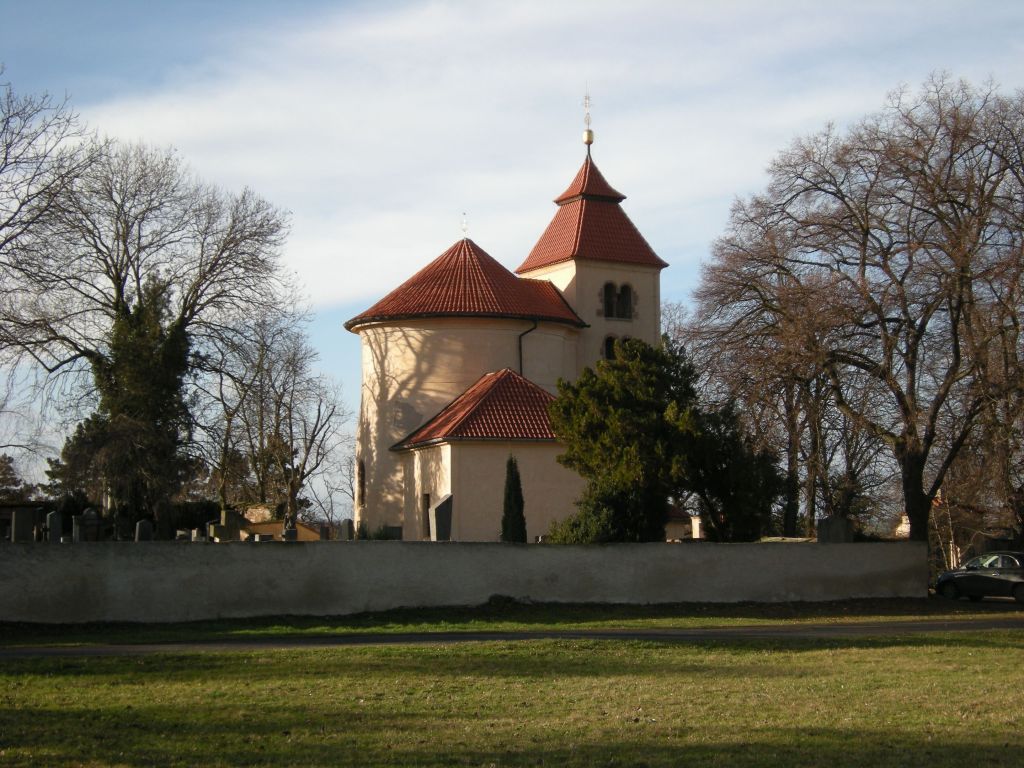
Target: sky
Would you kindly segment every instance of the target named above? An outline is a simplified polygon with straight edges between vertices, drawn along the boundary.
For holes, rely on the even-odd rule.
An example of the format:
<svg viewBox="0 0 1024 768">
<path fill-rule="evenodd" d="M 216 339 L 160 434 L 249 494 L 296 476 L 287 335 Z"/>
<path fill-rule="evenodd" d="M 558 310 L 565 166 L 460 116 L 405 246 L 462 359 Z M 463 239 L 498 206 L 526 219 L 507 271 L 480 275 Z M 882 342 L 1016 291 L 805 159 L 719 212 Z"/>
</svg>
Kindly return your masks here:
<svg viewBox="0 0 1024 768">
<path fill-rule="evenodd" d="M 243 0 L 0 0 L 0 63 L 16 92 L 67 95 L 84 122 L 103 135 L 175 148 L 200 177 L 231 191 L 248 186 L 291 215 L 291 232 L 282 259 L 306 291 L 315 315 L 310 330 L 323 370 L 341 381 L 349 408 L 359 408 L 359 340 L 341 326 L 462 238 L 464 213 L 470 237 L 511 270 L 521 263 L 556 211 L 552 200 L 568 185 L 586 155 L 581 140 L 584 92 L 590 92 L 595 161 L 611 184 L 628 196 L 622 207 L 669 266 L 663 273 L 663 300 L 688 302 L 714 239 L 725 231 L 731 202 L 764 188 L 768 163 L 792 141 L 832 123 L 844 126 L 881 107 L 894 88 L 917 89 L 931 73 L 942 72 L 977 83 L 992 79 L 1008 92 L 1024 86 L 1024 3 L 987 0 L 984 4 L 938 0 L 893 2 L 632 0 L 351 2 Z"/>
</svg>

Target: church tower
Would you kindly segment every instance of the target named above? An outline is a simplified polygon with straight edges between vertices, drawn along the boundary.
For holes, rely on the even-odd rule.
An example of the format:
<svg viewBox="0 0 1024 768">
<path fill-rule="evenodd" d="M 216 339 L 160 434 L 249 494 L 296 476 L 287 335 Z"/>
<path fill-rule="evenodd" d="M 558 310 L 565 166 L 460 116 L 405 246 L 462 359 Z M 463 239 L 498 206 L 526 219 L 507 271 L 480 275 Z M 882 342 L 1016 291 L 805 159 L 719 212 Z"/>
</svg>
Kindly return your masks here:
<svg viewBox="0 0 1024 768">
<path fill-rule="evenodd" d="M 559 210 L 526 259 L 516 270 L 521 277 L 548 280 L 557 287 L 587 326 L 581 330 L 577 351 L 577 373 L 612 355 L 615 341 L 636 338 L 656 346 L 660 341 L 660 271 L 669 265 L 659 258 L 622 209 L 621 202 L 626 198 L 607 182 L 591 157 L 592 131 L 588 128 L 584 133 L 587 154 L 584 163 L 567 189 L 554 200 Z"/>
</svg>

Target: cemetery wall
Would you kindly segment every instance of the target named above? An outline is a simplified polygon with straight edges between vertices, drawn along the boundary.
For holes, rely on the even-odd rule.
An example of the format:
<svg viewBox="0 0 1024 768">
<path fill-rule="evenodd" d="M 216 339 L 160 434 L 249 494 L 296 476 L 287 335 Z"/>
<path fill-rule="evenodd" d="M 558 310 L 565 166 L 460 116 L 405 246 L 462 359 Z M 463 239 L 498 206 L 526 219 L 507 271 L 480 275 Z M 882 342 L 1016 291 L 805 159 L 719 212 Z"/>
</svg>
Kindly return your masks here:
<svg viewBox="0 0 1024 768">
<path fill-rule="evenodd" d="M 104 621 L 161 622 L 282 615 L 340 615 L 402 607 L 478 605 L 495 595 L 542 602 L 647 604 L 685 602 L 741 602 L 821 601 L 854 598 L 926 597 L 928 576 L 925 545 L 917 542 L 836 544 L 786 543 L 740 544 L 642 544 L 575 546 L 371 541 L 287 543 L 200 543 L 166 542 L 52 544 L 0 544 L 0 620 L 55 623 Z"/>
</svg>

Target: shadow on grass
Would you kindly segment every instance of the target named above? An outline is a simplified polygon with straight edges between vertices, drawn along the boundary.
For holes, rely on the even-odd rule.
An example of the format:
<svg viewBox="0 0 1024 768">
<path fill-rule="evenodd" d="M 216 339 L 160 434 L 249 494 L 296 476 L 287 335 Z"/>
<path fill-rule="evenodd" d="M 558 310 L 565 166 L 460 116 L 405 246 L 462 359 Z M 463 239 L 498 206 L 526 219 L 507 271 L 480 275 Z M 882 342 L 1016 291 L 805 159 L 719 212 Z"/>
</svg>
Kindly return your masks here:
<svg viewBox="0 0 1024 768">
<path fill-rule="evenodd" d="M 58 712 L 37 708 L 0 710 L 0 750 L 6 766 L 94 764 L 127 766 L 178 765 L 432 766 L 443 765 L 523 766 L 698 766 L 870 766 L 874 768 L 927 765 L 931 768 L 961 768 L 965 765 L 1020 766 L 1020 729 L 979 733 L 967 730 L 912 733 L 902 729 L 799 727 L 766 724 L 738 736 L 719 723 L 675 723 L 672 729 L 640 722 L 590 722 L 582 726 L 587 733 L 568 734 L 557 730 L 558 721 L 518 728 L 514 723 L 450 712 L 436 713 L 425 707 L 397 712 L 360 713 L 355 707 L 340 707 L 327 711 L 285 705 L 275 709 L 248 709 L 244 700 L 229 706 L 208 705 L 187 710 L 163 706 L 116 708 L 100 704 L 95 709 Z"/>
<path fill-rule="evenodd" d="M 717 680 L 788 677 L 792 671 L 787 666 L 764 663 L 770 657 L 855 651 L 895 651 L 906 649 L 922 654 L 933 651 L 945 659 L 965 658 L 973 652 L 986 653 L 999 660 L 1024 652 L 1024 634 L 1014 630 L 991 630 L 983 632 L 868 638 L 719 639 L 690 641 L 557 639 L 494 641 L 465 644 L 354 646 L 334 648 L 292 648 L 209 653 L 156 652 L 139 655 L 30 656 L 4 659 L 0 679 L 16 686 L 19 679 L 53 678 L 71 686 L 80 682 L 132 686 L 152 680 L 164 683 L 203 684 L 213 679 L 241 688 L 280 680 L 285 666 L 288 681 L 297 685 L 317 685 L 321 681 L 362 675 L 387 679 L 460 679 L 467 678 L 519 680 L 630 678 L 664 679 L 681 675 L 713 676 Z"/>
<path fill-rule="evenodd" d="M 926 618 L 990 618 L 1024 616 L 1024 607 L 1012 601 L 956 602 L 934 597 L 926 599 L 853 600 L 816 603 L 759 603 L 654 605 L 521 603 L 498 596 L 482 606 L 403 609 L 336 617 L 285 616 L 164 624 L 104 623 L 57 625 L 0 622 L 0 645 L 108 643 L 213 642 L 268 637 L 281 638 L 367 632 L 400 632 L 570 629 L 629 627 L 655 629 L 720 626 L 734 626 L 744 623 L 837 622 L 868 618 L 883 620 Z"/>
</svg>

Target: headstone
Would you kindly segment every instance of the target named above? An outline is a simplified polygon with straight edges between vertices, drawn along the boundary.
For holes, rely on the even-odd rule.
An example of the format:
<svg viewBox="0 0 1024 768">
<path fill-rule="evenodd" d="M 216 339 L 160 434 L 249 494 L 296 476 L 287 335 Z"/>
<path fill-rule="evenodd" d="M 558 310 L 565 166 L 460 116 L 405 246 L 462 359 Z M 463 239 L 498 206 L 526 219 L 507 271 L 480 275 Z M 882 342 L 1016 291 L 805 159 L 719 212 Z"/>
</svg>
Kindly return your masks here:
<svg viewBox="0 0 1024 768">
<path fill-rule="evenodd" d="M 702 539 L 702 519 L 698 514 L 690 517 L 692 535 L 692 539 L 696 541 Z"/>
<path fill-rule="evenodd" d="M 82 514 L 73 519 L 73 522 L 77 520 L 79 524 L 79 533 L 75 540 L 81 542 L 86 541 L 93 542 L 97 541 L 99 537 L 99 519 L 96 510 L 92 508 L 86 508 Z"/>
<path fill-rule="evenodd" d="M 288 542 L 294 542 L 298 540 L 298 533 L 297 529 L 293 527 L 289 528 L 284 526 L 282 533 L 282 540 Z"/>
<path fill-rule="evenodd" d="M 145 519 L 137 521 L 135 529 L 135 542 L 150 541 L 153 539 L 153 526 L 152 521 Z"/>
<path fill-rule="evenodd" d="M 192 542 L 199 542 L 206 541 L 206 537 L 203 528 L 197 528 L 192 530 Z"/>
<path fill-rule="evenodd" d="M 178 541 L 189 541 L 191 538 L 191 531 L 187 529 L 176 529 L 175 540 Z"/>
<path fill-rule="evenodd" d="M 30 542 L 34 540 L 34 511 L 30 509 L 16 509 L 12 511 L 11 542 Z"/>
<path fill-rule="evenodd" d="M 51 543 L 60 543 L 62 536 L 62 525 L 63 527 L 62 514 L 58 511 L 50 511 L 46 517 L 46 521 L 48 540 Z"/>
<path fill-rule="evenodd" d="M 92 541 L 96 541 L 98 537 L 98 519 L 95 511 L 90 508 L 84 511 L 83 513 L 72 518 L 72 538 L 75 543 Z"/>
<path fill-rule="evenodd" d="M 352 519 L 346 518 L 341 521 L 339 534 L 339 538 L 343 540 L 350 541 L 354 539 L 354 523 Z"/>
<path fill-rule="evenodd" d="M 444 497 L 434 506 L 430 510 L 430 528 L 433 541 L 449 541 L 451 534 L 451 524 L 453 504 L 453 496 L 450 494 Z"/>
<path fill-rule="evenodd" d="M 849 543 L 853 541 L 853 524 L 849 519 L 840 517 L 830 517 L 817 520 L 817 539 L 818 543 Z"/>
</svg>

